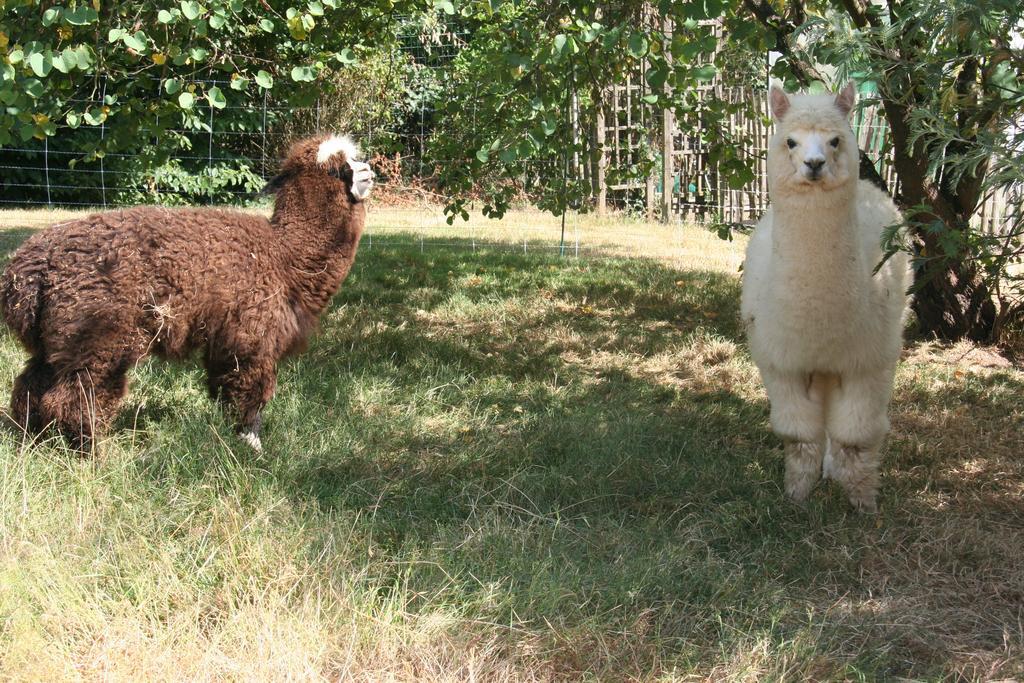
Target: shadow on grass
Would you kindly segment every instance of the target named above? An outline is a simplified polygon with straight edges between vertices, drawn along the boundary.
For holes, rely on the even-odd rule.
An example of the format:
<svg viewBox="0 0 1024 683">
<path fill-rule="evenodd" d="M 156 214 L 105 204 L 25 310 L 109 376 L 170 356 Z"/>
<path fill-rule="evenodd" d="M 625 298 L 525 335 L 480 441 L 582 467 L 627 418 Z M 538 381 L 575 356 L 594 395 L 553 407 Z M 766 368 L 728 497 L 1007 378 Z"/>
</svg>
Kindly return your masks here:
<svg viewBox="0 0 1024 683">
<path fill-rule="evenodd" d="M 364 248 L 307 354 L 283 365 L 279 393 L 267 412 L 266 455 L 259 459 L 217 448 L 214 437 L 237 447 L 217 411 L 206 403 L 197 369 L 148 364 L 126 411 L 157 432 L 138 465 L 157 488 L 189 490 L 203 486 L 232 490 L 242 472 L 247 486 L 290 500 L 311 530 L 310 557 L 320 554 L 333 536 L 350 539 L 367 553 L 337 563 L 339 573 L 359 568 L 373 576 L 382 595 L 401 590 L 412 596 L 408 609 L 429 608 L 442 586 L 445 601 L 473 605 L 469 616 L 481 623 L 516 623 L 508 651 L 524 638 L 558 677 L 645 678 L 676 669 L 725 676 L 754 671 L 767 676 L 829 678 L 945 675 L 1002 658 L 1006 633 L 1020 610 L 1004 598 L 1021 580 L 1020 465 L 1009 461 L 1013 440 L 1004 416 L 1021 414 L 1024 383 L 1015 371 L 934 383 L 924 372 L 898 389 L 881 518 L 855 517 L 834 487 L 823 486 L 804 509 L 786 503 L 781 492 L 781 458 L 767 426 L 767 408 L 738 334 L 738 279 L 723 274 L 681 270 L 643 259 L 578 260 L 468 249 L 425 252 Z M 1008 471 L 1018 480 L 958 511 L 933 495 L 935 481 L 969 492 L 973 480 L 956 476 L 968 461 L 991 482 Z M 970 560 L 980 573 L 969 594 L 978 610 L 947 606 L 965 580 L 959 569 Z M 160 425 L 178 416 L 179 426 L 168 435 Z M 965 437 L 950 449 L 953 431 Z"/>
</svg>

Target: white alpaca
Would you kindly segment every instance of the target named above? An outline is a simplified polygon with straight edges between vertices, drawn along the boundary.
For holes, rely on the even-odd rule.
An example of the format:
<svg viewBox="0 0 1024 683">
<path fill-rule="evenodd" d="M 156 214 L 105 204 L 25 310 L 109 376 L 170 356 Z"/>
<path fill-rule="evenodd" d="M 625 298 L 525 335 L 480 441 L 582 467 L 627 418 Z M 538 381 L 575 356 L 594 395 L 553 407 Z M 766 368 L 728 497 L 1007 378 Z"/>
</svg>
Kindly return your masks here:
<svg viewBox="0 0 1024 683">
<path fill-rule="evenodd" d="M 769 97 L 776 128 L 768 152 L 768 183 L 772 205 L 754 230 L 746 253 L 741 310 L 753 359 L 760 371 L 770 401 L 772 430 L 785 441 L 785 489 L 790 498 L 803 502 L 821 478 L 824 459 L 826 474 L 839 482 L 858 511 L 875 512 L 879 473 L 879 448 L 889 428 L 887 413 L 895 369 L 900 354 L 910 275 L 907 255 L 901 252 L 890 258 L 874 276 L 873 270 L 882 258 L 881 235 L 884 228 L 902 221 L 891 198 L 868 182 L 858 180 L 858 148 L 847 118 L 855 99 L 852 82 L 837 95 L 788 95 L 774 86 Z"/>
</svg>

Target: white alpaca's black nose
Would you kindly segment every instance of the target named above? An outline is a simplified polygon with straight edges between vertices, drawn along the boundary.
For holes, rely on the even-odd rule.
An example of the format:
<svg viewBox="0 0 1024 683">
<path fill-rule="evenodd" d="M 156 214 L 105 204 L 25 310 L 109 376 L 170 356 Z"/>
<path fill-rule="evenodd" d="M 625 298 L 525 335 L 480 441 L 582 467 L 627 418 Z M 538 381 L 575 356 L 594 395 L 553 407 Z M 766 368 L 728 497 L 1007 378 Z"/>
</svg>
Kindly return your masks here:
<svg viewBox="0 0 1024 683">
<path fill-rule="evenodd" d="M 823 159 L 813 159 L 809 160 L 805 160 L 804 162 L 807 167 L 813 172 L 811 173 L 817 174 L 824 165 L 826 161 Z"/>
</svg>

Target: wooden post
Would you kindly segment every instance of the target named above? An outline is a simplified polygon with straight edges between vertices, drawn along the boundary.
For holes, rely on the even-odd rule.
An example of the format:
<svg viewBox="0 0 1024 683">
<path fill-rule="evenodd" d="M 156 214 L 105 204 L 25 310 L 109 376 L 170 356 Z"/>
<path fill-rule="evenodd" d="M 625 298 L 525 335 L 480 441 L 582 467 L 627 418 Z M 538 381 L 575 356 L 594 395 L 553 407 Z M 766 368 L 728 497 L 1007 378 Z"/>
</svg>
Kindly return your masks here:
<svg viewBox="0 0 1024 683">
<path fill-rule="evenodd" d="M 662 222 L 669 223 L 672 218 L 672 205 L 674 180 L 673 165 L 673 146 L 674 118 L 672 109 L 669 107 L 663 110 L 662 124 L 663 132 L 662 151 L 663 155 L 662 174 L 662 199 L 661 214 Z M 671 34 L 671 20 L 666 16 L 663 20 L 663 30 L 667 39 Z M 671 87 L 666 83 L 666 94 L 671 95 Z M 670 68 L 671 62 L 667 50 L 665 56 Z"/>
<path fill-rule="evenodd" d="M 646 217 L 648 221 L 654 221 L 656 214 L 656 207 L 657 203 L 656 196 L 656 179 L 654 173 L 647 175 L 645 188 L 646 206 Z"/>
<path fill-rule="evenodd" d="M 596 199 L 596 207 L 598 216 L 606 216 L 607 208 L 607 190 L 606 173 L 607 161 L 605 115 L 603 101 L 599 94 L 596 100 L 595 161 L 594 184 Z"/>
</svg>

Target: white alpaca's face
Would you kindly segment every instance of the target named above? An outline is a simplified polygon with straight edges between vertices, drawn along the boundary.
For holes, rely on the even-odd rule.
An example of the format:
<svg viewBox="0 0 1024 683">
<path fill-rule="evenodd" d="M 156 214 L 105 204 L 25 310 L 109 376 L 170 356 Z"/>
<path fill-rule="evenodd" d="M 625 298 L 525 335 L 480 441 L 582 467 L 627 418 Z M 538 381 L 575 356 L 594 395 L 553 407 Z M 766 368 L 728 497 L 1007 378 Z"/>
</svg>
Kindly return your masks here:
<svg viewBox="0 0 1024 683">
<path fill-rule="evenodd" d="M 776 186 L 784 186 L 798 191 L 829 190 L 848 183 L 858 172 L 858 152 L 856 140 L 846 118 L 854 105 L 855 93 L 852 82 L 833 98 L 829 96 L 801 96 L 792 99 L 777 87 L 772 88 L 768 99 L 777 127 L 769 152 L 770 173 Z"/>
<path fill-rule="evenodd" d="M 820 129 L 782 130 L 775 141 L 777 155 L 784 156 L 788 161 L 788 166 L 784 166 L 789 172 L 791 184 L 819 185 L 826 188 L 848 182 L 850 170 L 848 160 L 851 137 L 847 131 Z"/>
</svg>

